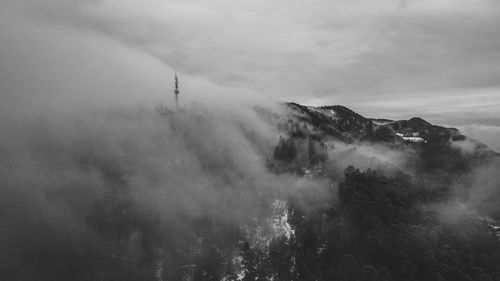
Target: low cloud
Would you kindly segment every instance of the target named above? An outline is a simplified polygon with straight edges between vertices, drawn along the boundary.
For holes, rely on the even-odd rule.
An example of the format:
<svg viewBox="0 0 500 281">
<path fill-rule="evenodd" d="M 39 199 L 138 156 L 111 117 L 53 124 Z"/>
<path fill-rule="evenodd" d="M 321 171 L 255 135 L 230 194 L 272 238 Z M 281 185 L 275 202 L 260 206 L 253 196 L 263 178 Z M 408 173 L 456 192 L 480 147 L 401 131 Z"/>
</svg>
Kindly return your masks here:
<svg viewBox="0 0 500 281">
<path fill-rule="evenodd" d="M 472 124 L 467 125 L 456 126 L 462 133 L 466 135 L 476 139 L 489 146 L 489 148 L 500 152 L 500 127 L 492 125 Z"/>
<path fill-rule="evenodd" d="M 402 170 L 407 173 L 413 174 L 413 169 L 411 159 L 416 156 L 408 149 L 408 150 L 401 146 L 396 146 L 392 147 L 387 145 L 381 144 L 358 143 L 350 144 L 339 142 L 329 143 L 328 162 L 327 168 L 337 179 L 342 179 L 344 175 L 344 171 L 348 166 L 352 166 L 363 171 L 368 169 L 377 170 L 390 174 L 396 171 Z"/>
<path fill-rule="evenodd" d="M 200 105 L 194 105 L 164 116 L 146 106 L 131 107 L 95 108 L 92 112 L 74 111 L 72 115 L 56 113 L 46 113 L 37 120 L 24 118 L 2 124 L 2 138 L 0 148 L 2 175 L 0 197 L 0 246 L 2 250 L 0 257 L 4 269 L 18 275 L 26 265 L 31 268 L 27 275 L 45 272 L 61 272 L 67 266 L 83 267 L 93 262 L 95 252 L 100 256 L 114 256 L 116 248 L 107 242 L 106 229 L 120 229 L 119 234 L 133 247 L 134 231 L 142 235 L 149 235 L 143 226 L 150 220 L 157 220 L 153 228 L 162 231 L 162 237 L 172 235 L 173 239 L 196 235 L 193 224 L 201 220 L 214 220 L 226 226 L 219 235 L 224 235 L 249 225 L 257 224 L 262 229 L 271 228 L 269 214 L 274 200 L 295 196 L 306 189 L 308 194 L 326 192 L 324 180 L 300 179 L 290 174 L 274 175 L 266 169 L 266 157 L 271 153 L 278 136 L 268 121 L 246 107 L 225 111 L 214 110 Z M 140 255 L 132 252 L 119 254 L 131 259 L 141 259 Z M 31 258 L 46 261 L 35 265 Z M 126 218 L 122 229 L 116 224 Z"/>
</svg>

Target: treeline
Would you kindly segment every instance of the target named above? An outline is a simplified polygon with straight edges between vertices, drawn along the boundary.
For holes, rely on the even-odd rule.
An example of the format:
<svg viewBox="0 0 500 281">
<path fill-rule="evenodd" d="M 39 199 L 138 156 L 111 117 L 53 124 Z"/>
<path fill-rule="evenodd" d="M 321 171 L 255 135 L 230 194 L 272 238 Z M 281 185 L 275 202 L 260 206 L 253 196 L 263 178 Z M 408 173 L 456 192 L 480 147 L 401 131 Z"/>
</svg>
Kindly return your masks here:
<svg viewBox="0 0 500 281">
<path fill-rule="evenodd" d="M 113 188 L 82 211 L 88 233 L 80 234 L 84 238 L 80 245 L 70 241 L 54 239 L 66 249 L 53 244 L 39 249 L 27 244 L 30 255 L 12 256 L 14 266 L 0 273 L 3 280 L 121 280 L 167 280 L 212 281 L 226 280 L 321 281 L 500 281 L 500 243 L 484 221 L 473 212 L 455 213 L 446 208 L 453 205 L 458 195 L 451 188 L 452 180 L 470 171 L 474 163 L 455 149 L 442 143 L 412 144 L 407 146 L 415 152 L 413 176 L 401 171 L 368 170 L 363 171 L 351 166 L 343 171 L 343 177 L 332 176 L 324 162 L 337 160 L 328 158 L 328 151 L 333 148 L 323 136 L 306 125 L 291 121 L 282 125 L 287 134 L 279 139 L 267 162 L 270 173 L 289 174 L 294 180 L 306 176 L 324 184 L 320 195 L 316 196 L 313 190 L 282 197 L 270 198 L 256 196 L 255 211 L 237 221 L 206 213 L 192 215 L 181 213 L 164 219 L 153 211 L 139 206 L 127 186 L 127 178 L 117 169 L 108 169 L 102 173 Z M 287 232 L 273 232 L 270 221 L 278 214 L 287 228 Z M 280 214 L 273 213 L 271 202 L 282 199 L 284 208 Z M 389 143 L 393 141 L 389 131 L 380 130 L 375 136 Z M 30 268 L 21 268 L 28 263 Z"/>
<path fill-rule="evenodd" d="M 253 280 L 322 280 L 359 281 L 363 280 L 452 281 L 487 281 L 500 280 L 500 244 L 480 219 L 471 214 L 458 215 L 448 221 L 439 218 L 440 208 L 427 207 L 445 200 L 447 190 L 425 187 L 402 172 L 389 176 L 374 170 L 362 171 L 350 166 L 345 172 L 345 179 L 337 185 L 332 183 L 325 187 L 330 194 L 327 199 L 309 199 L 299 194 L 286 202 L 286 221 L 290 228 L 290 233 L 274 236 L 268 240 L 258 240 L 264 223 L 272 214 L 263 201 L 261 216 L 236 223 L 208 215 L 165 223 L 153 214 L 141 212 L 128 197 L 127 193 L 113 194 L 98 201 L 91 208 L 87 221 L 100 237 L 96 246 L 75 252 L 55 253 L 58 259 L 40 261 L 38 270 L 31 268 L 24 280 L 121 280 Z M 29 272 L 37 273 L 30 277 Z"/>
<path fill-rule="evenodd" d="M 370 170 L 363 172 L 351 167 L 346 170 L 345 180 L 340 185 L 338 191 L 341 206 L 311 206 L 307 214 L 290 202 L 290 223 L 295 234 L 289 241 L 283 237 L 273 239 L 265 259 L 268 263 L 256 268 L 256 272 L 266 272 L 260 280 L 331 280 L 500 280 L 500 247 L 498 241 L 481 220 L 471 215 L 465 215 L 449 222 L 438 220 L 439 209 L 427 210 L 422 205 L 436 201 L 431 193 L 436 192 L 423 187 L 415 186 L 410 177 L 402 173 L 389 178 Z"/>
<path fill-rule="evenodd" d="M 291 173 L 298 177 L 305 176 L 317 177 L 329 183 L 324 187 L 330 195 L 320 199 L 299 194 L 286 199 L 286 221 L 290 231 L 277 236 L 267 232 L 266 223 L 273 214 L 268 200 L 258 205 L 260 217 L 250 217 L 238 223 L 228 222 L 212 216 L 202 216 L 196 219 L 186 217 L 177 227 L 175 222 L 157 222 L 153 214 L 142 214 L 127 203 L 126 196 L 112 199 L 94 206 L 96 216 L 89 216 L 89 222 L 104 236 L 106 251 L 115 255 L 100 256 L 96 253 L 90 267 L 81 276 L 106 280 L 232 280 L 319 281 L 326 280 L 353 281 L 369 280 L 380 281 L 398 280 L 405 281 L 489 281 L 500 280 L 500 243 L 484 222 L 474 212 L 442 215 L 444 206 L 453 202 L 456 198 L 450 186 L 451 180 L 459 174 L 470 171 L 471 162 L 456 150 L 443 144 L 418 144 L 411 147 L 416 152 L 415 175 L 411 176 L 401 171 L 390 172 L 369 169 L 364 172 L 350 165 L 345 171 L 343 179 L 339 182 L 329 179 L 323 163 L 327 160 L 328 146 L 320 136 L 311 134 L 307 126 L 289 123 L 290 135 L 280 138 L 268 162 L 268 168 L 274 173 Z M 137 253 L 129 253 L 132 247 Z"/>
<path fill-rule="evenodd" d="M 371 170 L 361 171 L 351 166 L 345 170 L 345 176 L 336 189 L 333 181 L 331 191 L 338 201 L 327 205 L 310 203 L 305 214 L 303 203 L 299 204 L 289 201 L 289 222 L 295 234 L 290 240 L 283 237 L 276 238 L 270 243 L 269 252 L 258 259 L 265 262 L 256 271 L 261 278 L 248 280 L 462 280 L 500 280 L 500 245 L 495 235 L 479 215 L 472 211 L 453 213 L 452 205 L 464 195 L 453 189 L 453 183 L 460 177 L 467 174 L 485 158 L 471 155 L 465 155 L 444 141 L 416 144 L 399 144 L 415 152 L 412 165 L 413 177 L 400 171 L 393 173 Z M 274 156 L 282 170 L 272 165 L 275 171 L 299 173 L 294 164 L 309 167 L 319 164 L 312 156 L 300 159 L 299 155 L 309 155 L 317 153 L 311 143 L 322 143 L 322 139 L 302 126 L 289 122 L 289 139 L 281 138 L 274 151 Z M 380 141 L 393 142 L 388 132 L 380 133 Z"/>
</svg>

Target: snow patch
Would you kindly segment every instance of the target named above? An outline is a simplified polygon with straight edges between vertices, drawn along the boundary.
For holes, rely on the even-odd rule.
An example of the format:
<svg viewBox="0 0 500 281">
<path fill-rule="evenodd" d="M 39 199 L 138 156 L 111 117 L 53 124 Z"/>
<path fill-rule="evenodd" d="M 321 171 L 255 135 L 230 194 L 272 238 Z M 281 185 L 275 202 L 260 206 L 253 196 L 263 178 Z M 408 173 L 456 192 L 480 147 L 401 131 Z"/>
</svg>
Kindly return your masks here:
<svg viewBox="0 0 500 281">
<path fill-rule="evenodd" d="M 395 123 L 392 121 L 373 121 L 372 119 L 373 124 L 380 126 L 385 125 L 392 123 Z"/>
<path fill-rule="evenodd" d="M 289 224 L 288 221 L 289 214 L 287 206 L 286 201 L 277 199 L 272 204 L 272 225 L 275 235 L 278 236 L 285 235 L 289 239 L 294 235 L 294 231 Z"/>
<path fill-rule="evenodd" d="M 421 137 L 415 136 L 419 134 L 417 133 L 412 133 L 412 135 L 410 136 L 405 136 L 404 134 L 395 132 L 397 133 L 394 133 L 399 137 L 403 139 L 403 141 L 408 141 L 412 142 L 421 143 L 421 142 L 426 143 L 427 141 Z"/>
</svg>

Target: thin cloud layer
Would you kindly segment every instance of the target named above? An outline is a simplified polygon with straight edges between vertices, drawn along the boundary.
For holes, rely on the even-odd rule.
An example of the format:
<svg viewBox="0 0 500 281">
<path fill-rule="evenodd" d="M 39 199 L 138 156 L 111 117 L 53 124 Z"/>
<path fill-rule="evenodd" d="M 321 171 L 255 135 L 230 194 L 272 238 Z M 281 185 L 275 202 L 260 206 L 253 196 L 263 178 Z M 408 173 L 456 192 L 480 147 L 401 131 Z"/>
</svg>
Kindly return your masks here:
<svg viewBox="0 0 500 281">
<path fill-rule="evenodd" d="M 498 126 L 483 125 L 475 124 L 468 124 L 470 125 L 459 126 L 458 129 L 462 131 L 466 135 L 473 136 L 477 139 L 480 140 L 493 149 L 500 153 L 500 127 Z"/>
</svg>

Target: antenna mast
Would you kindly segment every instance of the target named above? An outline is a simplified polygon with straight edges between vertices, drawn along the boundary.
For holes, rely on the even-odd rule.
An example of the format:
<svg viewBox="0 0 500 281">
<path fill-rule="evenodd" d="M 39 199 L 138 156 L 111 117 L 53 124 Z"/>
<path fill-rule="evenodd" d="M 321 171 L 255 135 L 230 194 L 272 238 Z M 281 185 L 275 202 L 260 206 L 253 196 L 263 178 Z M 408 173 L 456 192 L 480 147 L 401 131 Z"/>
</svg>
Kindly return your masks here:
<svg viewBox="0 0 500 281">
<path fill-rule="evenodd" d="M 174 92 L 175 96 L 176 108 L 179 108 L 178 101 L 178 96 L 180 92 L 179 89 L 179 83 L 177 75 L 177 73 L 175 73 L 175 84 L 174 82 L 175 88 Z"/>
</svg>

